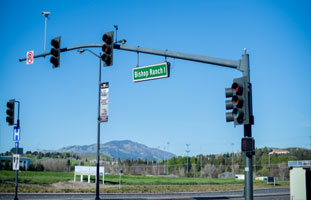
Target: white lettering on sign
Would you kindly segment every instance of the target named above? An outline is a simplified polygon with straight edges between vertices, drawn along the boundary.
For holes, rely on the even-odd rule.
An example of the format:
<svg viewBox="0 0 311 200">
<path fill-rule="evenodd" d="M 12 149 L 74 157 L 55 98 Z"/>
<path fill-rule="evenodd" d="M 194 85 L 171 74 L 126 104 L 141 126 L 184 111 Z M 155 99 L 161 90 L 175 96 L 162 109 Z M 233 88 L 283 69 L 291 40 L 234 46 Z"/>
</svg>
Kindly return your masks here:
<svg viewBox="0 0 311 200">
<path fill-rule="evenodd" d="M 148 77 L 149 74 L 148 71 L 142 71 L 138 72 L 135 72 L 134 74 L 135 78 L 146 77 Z"/>
<path fill-rule="evenodd" d="M 154 75 L 163 74 L 163 68 L 158 68 L 160 69 L 150 69 L 150 75 Z"/>
</svg>

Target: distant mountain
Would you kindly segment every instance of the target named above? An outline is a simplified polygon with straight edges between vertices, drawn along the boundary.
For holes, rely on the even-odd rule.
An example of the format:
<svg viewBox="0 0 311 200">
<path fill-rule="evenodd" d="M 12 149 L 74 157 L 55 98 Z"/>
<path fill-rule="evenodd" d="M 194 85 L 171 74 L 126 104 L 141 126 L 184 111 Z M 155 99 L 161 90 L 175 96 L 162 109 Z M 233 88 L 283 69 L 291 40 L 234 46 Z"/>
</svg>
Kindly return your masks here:
<svg viewBox="0 0 311 200">
<path fill-rule="evenodd" d="M 133 160 L 141 159 L 142 160 L 161 160 L 169 158 L 176 156 L 170 152 L 159 150 L 161 149 L 147 147 L 147 146 L 139 143 L 128 140 L 124 140 L 122 141 L 111 141 L 100 145 L 100 152 L 106 155 L 117 159 L 119 158 L 122 160 L 128 159 Z M 80 154 L 92 154 L 97 152 L 97 144 L 90 145 L 83 145 L 81 146 L 77 145 L 60 148 L 57 152 L 72 152 Z"/>
</svg>

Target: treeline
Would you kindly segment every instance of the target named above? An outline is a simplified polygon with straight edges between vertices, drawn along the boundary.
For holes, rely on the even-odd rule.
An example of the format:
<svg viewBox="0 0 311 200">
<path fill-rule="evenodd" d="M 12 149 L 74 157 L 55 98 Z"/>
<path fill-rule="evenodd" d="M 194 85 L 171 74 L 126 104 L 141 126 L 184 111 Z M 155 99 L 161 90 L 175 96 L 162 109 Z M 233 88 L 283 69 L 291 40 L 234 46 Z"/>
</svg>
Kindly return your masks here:
<svg viewBox="0 0 311 200">
<path fill-rule="evenodd" d="M 210 177 L 214 178 L 221 177 L 231 177 L 235 174 L 244 174 L 244 158 L 242 153 L 224 153 L 226 154 L 208 155 L 201 155 L 190 157 L 180 156 L 165 160 L 156 161 L 138 160 L 116 160 L 106 156 L 101 156 L 101 166 L 105 166 L 105 173 L 118 173 L 122 170 L 124 174 L 143 175 L 167 175 L 185 177 Z M 255 154 L 253 157 L 253 168 L 254 176 L 274 176 L 283 179 L 288 179 L 289 175 L 288 161 L 301 160 L 311 160 L 311 150 L 300 148 L 288 148 L 289 154 L 273 154 L 269 156 L 269 153 L 274 149 L 265 147 L 263 148 L 256 149 Z M 96 162 L 95 155 L 80 155 L 73 153 L 69 153 L 49 152 L 45 153 L 28 151 L 22 156 L 31 158 L 31 163 L 28 170 L 37 171 L 74 171 L 74 166 L 78 165 L 95 166 Z M 11 155 L 8 152 L 1 155 Z M 9 169 L 11 166 L 5 166 Z"/>
<path fill-rule="evenodd" d="M 172 159 L 157 161 L 128 160 L 116 162 L 107 162 L 105 166 L 105 170 L 111 173 L 118 173 L 118 170 L 122 170 L 125 174 L 158 175 L 170 175 L 184 177 L 210 177 L 214 178 L 221 177 L 231 177 L 235 174 L 244 174 L 244 157 L 242 153 L 224 153 L 226 154 L 210 155 L 201 155 L 190 157 L 181 156 L 170 158 Z M 303 160 L 311 160 L 311 150 L 300 148 L 295 148 L 285 149 L 290 152 L 287 154 L 269 154 L 274 149 L 265 147 L 265 148 L 256 149 L 255 154 L 253 157 L 253 168 L 254 176 L 274 176 L 284 180 L 289 178 L 289 174 L 288 161 Z"/>
</svg>

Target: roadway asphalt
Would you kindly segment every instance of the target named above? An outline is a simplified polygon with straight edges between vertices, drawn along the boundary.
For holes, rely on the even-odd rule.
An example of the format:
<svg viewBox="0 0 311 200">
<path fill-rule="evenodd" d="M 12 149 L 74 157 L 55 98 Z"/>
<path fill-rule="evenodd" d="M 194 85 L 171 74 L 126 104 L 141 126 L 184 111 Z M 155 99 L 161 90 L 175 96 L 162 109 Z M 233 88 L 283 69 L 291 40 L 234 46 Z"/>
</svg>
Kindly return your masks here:
<svg viewBox="0 0 311 200">
<path fill-rule="evenodd" d="M 169 199 L 199 200 L 208 200 L 215 199 L 220 200 L 225 199 L 244 200 L 243 193 L 240 189 L 239 191 L 233 191 L 211 192 L 189 193 L 171 193 L 149 194 L 101 194 L 100 197 L 102 199 L 114 199 L 112 200 L 121 199 L 125 200 L 128 199 L 140 199 L 138 200 L 147 199 L 160 199 L 164 200 Z M 53 200 L 59 199 L 68 200 L 86 200 L 95 199 L 95 194 L 63 193 L 62 194 L 56 193 L 45 194 L 41 193 L 22 193 L 18 195 L 18 200 L 29 200 L 31 199 L 36 200 L 40 199 Z M 258 189 L 254 190 L 254 200 L 290 200 L 289 188 L 270 188 L 268 189 Z M 0 196 L 1 200 L 14 199 L 15 194 L 11 193 L 9 194 L 5 194 L 1 193 Z"/>
</svg>

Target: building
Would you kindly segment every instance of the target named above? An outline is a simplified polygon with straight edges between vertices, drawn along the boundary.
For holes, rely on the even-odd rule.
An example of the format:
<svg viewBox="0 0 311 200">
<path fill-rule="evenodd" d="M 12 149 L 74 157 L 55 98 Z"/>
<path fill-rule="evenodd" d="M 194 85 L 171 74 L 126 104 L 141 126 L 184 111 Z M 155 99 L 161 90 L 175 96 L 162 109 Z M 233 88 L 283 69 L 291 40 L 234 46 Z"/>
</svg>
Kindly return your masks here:
<svg viewBox="0 0 311 200">
<path fill-rule="evenodd" d="M 235 174 L 235 179 L 238 180 L 244 180 L 245 179 L 245 175 L 243 174 Z"/>
<path fill-rule="evenodd" d="M 269 155 L 274 155 L 272 154 L 281 155 L 289 154 L 289 151 L 287 150 L 274 150 L 271 152 L 269 152 Z"/>
<path fill-rule="evenodd" d="M 0 157 L 0 165 L 2 169 L 5 165 L 6 161 L 6 159 L 8 163 L 12 170 L 12 156 L 4 156 Z M 30 165 L 30 158 L 26 158 L 20 157 L 20 168 L 23 168 L 24 170 L 28 170 L 28 169 Z"/>
</svg>

